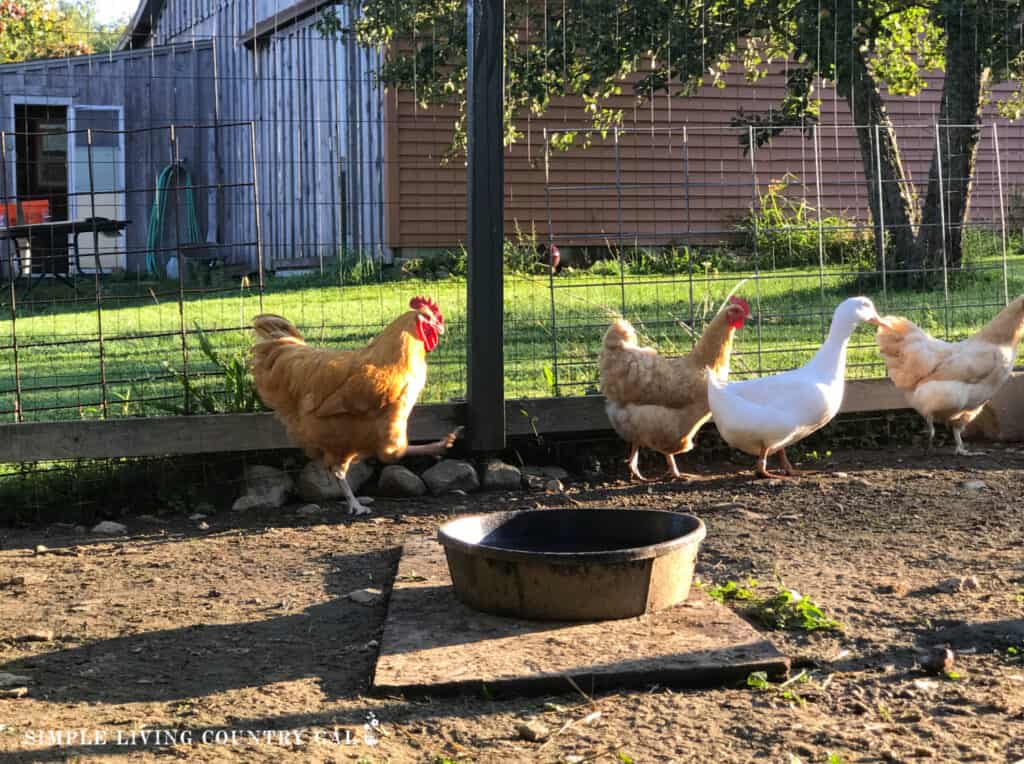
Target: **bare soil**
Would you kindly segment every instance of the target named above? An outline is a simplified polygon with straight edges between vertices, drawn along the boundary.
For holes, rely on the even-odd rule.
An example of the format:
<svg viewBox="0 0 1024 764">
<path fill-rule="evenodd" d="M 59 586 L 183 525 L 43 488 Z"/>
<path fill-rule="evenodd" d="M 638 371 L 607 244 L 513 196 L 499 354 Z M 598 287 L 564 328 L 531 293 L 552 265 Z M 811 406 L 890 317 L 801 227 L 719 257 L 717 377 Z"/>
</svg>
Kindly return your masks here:
<svg viewBox="0 0 1024 764">
<path fill-rule="evenodd" d="M 759 481 L 727 464 L 710 465 L 692 483 L 569 483 L 567 493 L 482 494 L 410 501 L 377 500 L 372 518 L 348 518 L 337 505 L 318 518 L 299 518 L 292 509 L 259 515 L 215 514 L 203 530 L 187 519 L 128 520 L 130 536 L 109 540 L 74 534 L 68 527 L 0 531 L 0 671 L 30 676 L 27 697 L 0 699 L 0 758 L 6 761 L 364 761 L 789 762 L 962 761 L 1017 762 L 1024 759 L 1024 513 L 1020 498 L 1024 450 L 996 447 L 983 457 L 956 458 L 913 448 L 835 453 L 821 473 L 790 481 Z M 757 579 L 767 592 L 783 584 L 809 596 L 844 626 L 840 632 L 771 632 L 769 636 L 793 660 L 795 681 L 786 687 L 683 691 L 660 687 L 587 697 L 567 685 L 565 694 L 545 698 L 505 699 L 481 696 L 410 701 L 366 696 L 400 545 L 409 537 L 433 534 L 438 524 L 456 513 L 564 505 L 678 508 L 701 515 L 709 529 L 697 569 L 705 583 Z M 919 666 L 920 650 L 945 643 L 957 653 L 952 675 L 930 674 Z M 517 727 L 533 718 L 553 734 L 544 742 L 529 741 Z M 385 595 L 372 604 L 358 604 L 347 593 L 381 587 Z M 51 641 L 21 641 L 32 632 L 52 630 Z M 367 743 L 367 723 L 380 742 Z"/>
</svg>

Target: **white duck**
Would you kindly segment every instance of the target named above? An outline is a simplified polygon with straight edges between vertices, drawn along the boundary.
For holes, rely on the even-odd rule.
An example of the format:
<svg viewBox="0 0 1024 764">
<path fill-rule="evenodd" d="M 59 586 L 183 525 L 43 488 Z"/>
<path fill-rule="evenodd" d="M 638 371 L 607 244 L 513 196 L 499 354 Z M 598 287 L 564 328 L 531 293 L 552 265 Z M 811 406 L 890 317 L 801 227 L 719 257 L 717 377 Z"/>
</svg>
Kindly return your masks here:
<svg viewBox="0 0 1024 764">
<path fill-rule="evenodd" d="M 779 453 L 781 467 L 786 476 L 800 474 L 789 461 L 784 449 L 823 427 L 838 413 L 844 394 L 847 347 L 852 333 L 860 322 L 885 326 L 870 298 L 855 297 L 843 301 L 835 311 L 827 339 L 809 363 L 798 369 L 763 378 L 732 382 L 720 382 L 715 375 L 708 374 L 708 398 L 713 419 L 720 434 L 732 447 L 758 457 L 756 472 L 761 477 L 778 477 L 766 470 L 767 455 Z"/>
</svg>

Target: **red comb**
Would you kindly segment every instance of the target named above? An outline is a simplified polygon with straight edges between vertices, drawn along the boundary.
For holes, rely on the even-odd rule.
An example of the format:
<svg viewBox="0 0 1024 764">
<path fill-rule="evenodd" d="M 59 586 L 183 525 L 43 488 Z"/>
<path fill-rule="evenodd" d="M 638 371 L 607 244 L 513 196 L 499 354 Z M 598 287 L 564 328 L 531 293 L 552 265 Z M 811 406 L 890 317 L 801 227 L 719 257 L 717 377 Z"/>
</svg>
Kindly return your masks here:
<svg viewBox="0 0 1024 764">
<path fill-rule="evenodd" d="M 415 296 L 409 303 L 410 308 L 414 310 L 418 310 L 422 307 L 428 308 L 434 315 L 437 321 L 443 324 L 444 322 L 443 316 L 437 304 L 429 298 L 424 296 Z"/>
<path fill-rule="evenodd" d="M 750 315 L 750 308 L 748 302 L 744 298 L 737 296 L 732 296 L 729 300 L 730 303 L 740 306 L 744 311 L 746 315 Z"/>
</svg>

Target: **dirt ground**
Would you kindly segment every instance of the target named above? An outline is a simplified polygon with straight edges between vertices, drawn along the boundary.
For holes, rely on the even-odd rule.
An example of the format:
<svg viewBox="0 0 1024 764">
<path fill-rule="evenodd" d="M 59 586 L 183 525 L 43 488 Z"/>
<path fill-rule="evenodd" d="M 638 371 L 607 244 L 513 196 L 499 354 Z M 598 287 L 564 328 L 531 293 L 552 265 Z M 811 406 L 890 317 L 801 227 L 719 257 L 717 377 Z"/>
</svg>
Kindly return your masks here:
<svg viewBox="0 0 1024 764">
<path fill-rule="evenodd" d="M 350 519 L 336 506 L 313 520 L 287 510 L 259 515 L 215 514 L 204 529 L 188 519 L 128 520 L 130 536 L 109 541 L 75 535 L 67 527 L 0 531 L 0 671 L 31 677 L 27 697 L 0 699 L 0 757 L 5 761 L 334 761 L 797 762 L 956 761 L 1016 762 L 1024 760 L 1024 513 L 1020 498 L 1024 450 L 996 447 L 983 457 L 959 458 L 909 448 L 834 453 L 825 473 L 790 482 L 758 481 L 729 464 L 704 468 L 694 483 L 569 483 L 567 494 L 482 494 L 418 500 L 377 500 L 374 517 Z M 769 636 L 793 661 L 796 681 L 786 687 L 683 691 L 660 687 L 586 697 L 568 687 L 561 696 L 504 700 L 481 696 L 410 701 L 366 696 L 387 604 L 358 604 L 345 595 L 366 587 L 389 588 L 403 540 L 434 533 L 437 524 L 456 513 L 563 505 L 677 508 L 697 513 L 709 525 L 697 572 L 706 583 L 757 578 L 770 591 L 778 580 L 812 598 L 844 625 L 841 632 L 771 632 Z M 948 643 L 957 653 L 953 675 L 930 675 L 918 666 L 918 649 Z M 554 734 L 545 743 L 523 740 L 516 726 L 534 716 Z M 22 641 L 34 631 L 53 630 L 51 641 Z M 948 592 L 953 577 L 964 589 Z M 34 555 L 38 543 L 53 551 Z"/>
</svg>

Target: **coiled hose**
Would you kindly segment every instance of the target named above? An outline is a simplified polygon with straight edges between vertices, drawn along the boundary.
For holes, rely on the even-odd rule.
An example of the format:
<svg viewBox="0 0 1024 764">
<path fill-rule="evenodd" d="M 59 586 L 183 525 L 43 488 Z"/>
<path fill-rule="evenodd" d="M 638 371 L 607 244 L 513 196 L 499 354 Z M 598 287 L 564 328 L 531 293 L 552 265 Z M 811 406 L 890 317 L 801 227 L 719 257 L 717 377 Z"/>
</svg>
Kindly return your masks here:
<svg viewBox="0 0 1024 764">
<path fill-rule="evenodd" d="M 164 229 L 168 194 L 173 179 L 178 175 L 177 189 L 184 185 L 184 199 L 186 219 L 186 228 L 183 241 L 178 243 L 195 244 L 201 242 L 190 173 L 182 162 L 175 162 L 165 167 L 158 176 L 155 196 L 151 210 L 147 239 L 146 265 L 148 274 L 156 276 L 166 275 L 167 253 L 158 253 Z M 179 270 L 183 264 L 178 263 Z"/>
</svg>

